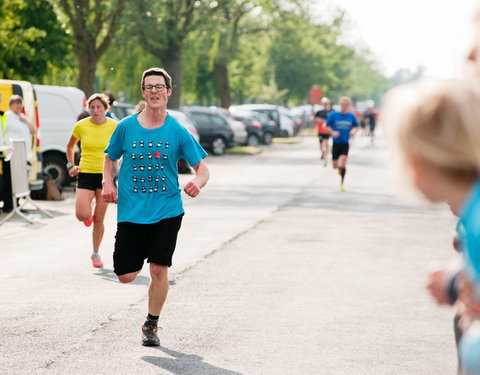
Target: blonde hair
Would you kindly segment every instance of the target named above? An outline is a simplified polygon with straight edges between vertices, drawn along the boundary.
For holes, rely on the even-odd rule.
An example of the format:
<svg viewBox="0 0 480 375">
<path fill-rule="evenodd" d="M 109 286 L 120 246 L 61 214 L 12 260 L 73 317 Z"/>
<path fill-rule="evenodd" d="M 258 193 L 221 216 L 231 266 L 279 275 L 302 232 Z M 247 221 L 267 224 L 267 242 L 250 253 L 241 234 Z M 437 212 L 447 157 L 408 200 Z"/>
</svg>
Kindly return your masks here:
<svg viewBox="0 0 480 375">
<path fill-rule="evenodd" d="M 403 157 L 414 155 L 445 172 L 455 176 L 470 178 L 474 178 L 480 165 L 480 92 L 465 81 L 451 80 L 422 79 L 416 82 L 401 86 L 390 91 L 384 98 L 384 107 L 382 113 L 382 122 L 389 138 Z"/>
</svg>

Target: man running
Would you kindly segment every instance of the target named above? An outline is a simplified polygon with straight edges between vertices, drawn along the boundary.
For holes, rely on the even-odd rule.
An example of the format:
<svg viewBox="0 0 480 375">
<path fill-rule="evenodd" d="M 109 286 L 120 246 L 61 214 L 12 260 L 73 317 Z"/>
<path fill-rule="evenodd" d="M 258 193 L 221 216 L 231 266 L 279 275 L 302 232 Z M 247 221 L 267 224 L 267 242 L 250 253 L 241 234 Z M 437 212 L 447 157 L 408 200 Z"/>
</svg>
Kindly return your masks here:
<svg viewBox="0 0 480 375">
<path fill-rule="evenodd" d="M 338 170 L 341 178 L 340 191 L 345 191 L 344 180 L 346 173 L 346 166 L 348 158 L 349 146 L 350 137 L 354 135 L 359 124 L 355 115 L 348 111 L 351 106 L 351 99 L 348 97 L 342 97 L 339 102 L 340 108 L 340 112 L 333 111 L 328 117 L 326 121 L 326 126 L 333 139 L 332 158 L 333 168 Z"/>
<path fill-rule="evenodd" d="M 325 126 L 325 121 L 329 115 L 333 110 L 331 101 L 327 98 L 322 98 L 321 103 L 322 101 L 323 109 L 318 111 L 315 115 L 315 120 L 317 124 L 317 132 L 319 139 L 320 148 L 321 154 L 321 158 L 324 162 L 324 166 L 327 166 L 328 157 L 329 149 L 329 142 L 330 134 Z"/>
<path fill-rule="evenodd" d="M 145 109 L 122 120 L 118 125 L 105 152 L 103 191 L 102 196 L 107 203 L 117 202 L 117 191 L 114 182 L 116 160 L 123 158 L 118 180 L 118 198 L 117 229 L 114 253 L 114 270 L 120 282 L 127 283 L 133 282 L 141 270 L 146 259 L 150 266 L 151 280 L 148 293 L 148 316 L 142 328 L 144 346 L 160 346 L 160 341 L 157 334 L 157 323 L 168 292 L 168 269 L 172 264 L 172 256 L 176 246 L 177 236 L 184 213 L 178 179 L 177 163 L 180 158 L 185 158 L 195 171 L 196 175 L 183 189 L 188 196 L 196 197 L 209 180 L 209 172 L 203 160 L 207 154 L 186 129 L 167 113 L 167 101 L 172 92 L 172 79 L 164 69 L 150 68 L 143 73 L 141 81 L 142 94 L 146 102 Z"/>
<path fill-rule="evenodd" d="M 374 134 L 376 126 L 376 114 L 372 103 L 369 103 L 366 110 L 364 111 L 362 115 L 363 123 L 365 123 L 365 125 L 369 127 L 368 131 L 369 130 L 368 134 L 370 137 L 372 145 L 374 142 Z"/>
</svg>

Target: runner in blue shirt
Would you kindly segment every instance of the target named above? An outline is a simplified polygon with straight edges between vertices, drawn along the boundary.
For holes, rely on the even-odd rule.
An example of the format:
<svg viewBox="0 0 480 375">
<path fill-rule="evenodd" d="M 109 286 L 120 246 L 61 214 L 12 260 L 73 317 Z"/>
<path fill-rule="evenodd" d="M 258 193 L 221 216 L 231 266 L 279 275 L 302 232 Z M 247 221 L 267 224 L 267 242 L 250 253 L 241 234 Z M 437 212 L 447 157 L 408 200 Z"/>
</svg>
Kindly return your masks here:
<svg viewBox="0 0 480 375">
<path fill-rule="evenodd" d="M 346 173 L 346 168 L 348 157 L 350 137 L 354 135 L 359 124 L 355 115 L 349 111 L 352 103 L 350 97 L 342 97 L 339 102 L 340 106 L 340 112 L 332 112 L 328 117 L 326 121 L 326 126 L 333 139 L 332 158 L 333 168 L 338 170 L 341 178 L 340 191 L 345 191 L 344 180 Z"/>
<path fill-rule="evenodd" d="M 165 70 L 157 68 L 150 68 L 143 73 L 141 83 L 142 94 L 146 102 L 146 106 L 144 110 L 122 120 L 118 125 L 105 151 L 103 191 L 102 195 L 105 201 L 111 203 L 118 203 L 118 220 L 114 254 L 114 270 L 120 282 L 127 283 L 133 282 L 141 270 L 146 259 L 150 266 L 151 279 L 148 296 L 148 316 L 142 328 L 144 346 L 159 346 L 160 342 L 157 333 L 157 323 L 168 292 L 168 269 L 172 264 L 172 259 L 182 219 L 184 213 L 178 179 L 177 163 L 180 158 L 184 158 L 194 168 L 196 175 L 183 189 L 188 196 L 196 197 L 208 181 L 209 172 L 203 160 L 207 154 L 188 131 L 167 113 L 167 101 L 172 92 L 172 80 Z M 123 158 L 118 181 L 118 195 L 113 181 L 116 160 Z"/>
</svg>

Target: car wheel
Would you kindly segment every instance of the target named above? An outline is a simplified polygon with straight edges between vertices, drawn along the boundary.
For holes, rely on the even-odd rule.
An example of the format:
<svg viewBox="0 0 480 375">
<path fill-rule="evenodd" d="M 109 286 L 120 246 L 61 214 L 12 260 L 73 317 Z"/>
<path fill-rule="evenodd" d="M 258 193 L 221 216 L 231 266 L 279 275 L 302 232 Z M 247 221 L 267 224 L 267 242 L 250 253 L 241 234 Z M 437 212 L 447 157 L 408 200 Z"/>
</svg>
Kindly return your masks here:
<svg viewBox="0 0 480 375">
<path fill-rule="evenodd" d="M 218 137 L 213 140 L 211 145 L 212 153 L 215 155 L 222 155 L 225 153 L 226 145 L 226 144 L 223 138 L 219 137 Z"/>
<path fill-rule="evenodd" d="M 264 135 L 263 139 L 263 143 L 266 145 L 270 145 L 272 143 L 273 137 L 272 133 L 270 132 L 266 132 Z"/>
<path fill-rule="evenodd" d="M 46 174 L 50 176 L 53 181 L 58 185 L 64 185 L 70 180 L 70 176 L 68 175 L 68 171 L 66 167 L 66 161 L 62 157 L 54 155 L 50 155 L 45 157 L 43 161 L 43 170 Z"/>
<path fill-rule="evenodd" d="M 282 130 L 281 132 L 281 136 L 284 137 L 289 137 L 289 132 L 286 130 Z"/>
<path fill-rule="evenodd" d="M 259 143 L 259 138 L 255 135 L 253 134 L 249 134 L 247 138 L 247 146 L 258 146 L 260 142 Z"/>
</svg>

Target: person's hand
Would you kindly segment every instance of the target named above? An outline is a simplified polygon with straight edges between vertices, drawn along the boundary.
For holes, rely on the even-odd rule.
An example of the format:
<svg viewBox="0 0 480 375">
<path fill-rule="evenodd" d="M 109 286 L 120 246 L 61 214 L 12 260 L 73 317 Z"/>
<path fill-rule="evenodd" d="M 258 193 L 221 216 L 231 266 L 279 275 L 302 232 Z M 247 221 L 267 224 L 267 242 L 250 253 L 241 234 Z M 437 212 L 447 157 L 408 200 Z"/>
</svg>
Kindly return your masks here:
<svg viewBox="0 0 480 375">
<path fill-rule="evenodd" d="M 69 175 L 72 177 L 73 177 L 77 176 L 80 172 L 80 167 L 78 166 L 75 166 L 71 167 L 68 171 Z"/>
<path fill-rule="evenodd" d="M 337 138 L 340 137 L 340 132 L 338 131 L 332 131 L 331 134 L 333 138 Z"/>
<path fill-rule="evenodd" d="M 200 191 L 200 189 L 198 185 L 195 180 L 194 178 L 193 180 L 187 183 L 183 189 L 185 193 L 189 196 L 193 198 L 199 195 Z"/>
<path fill-rule="evenodd" d="M 426 286 L 431 295 L 439 305 L 450 305 L 451 303 L 446 288 L 446 281 L 447 273 L 444 269 L 439 269 L 431 272 L 428 276 Z"/>
<path fill-rule="evenodd" d="M 103 182 L 102 195 L 102 199 L 107 203 L 117 203 L 117 190 L 113 182 L 111 181 L 105 181 Z"/>
</svg>

